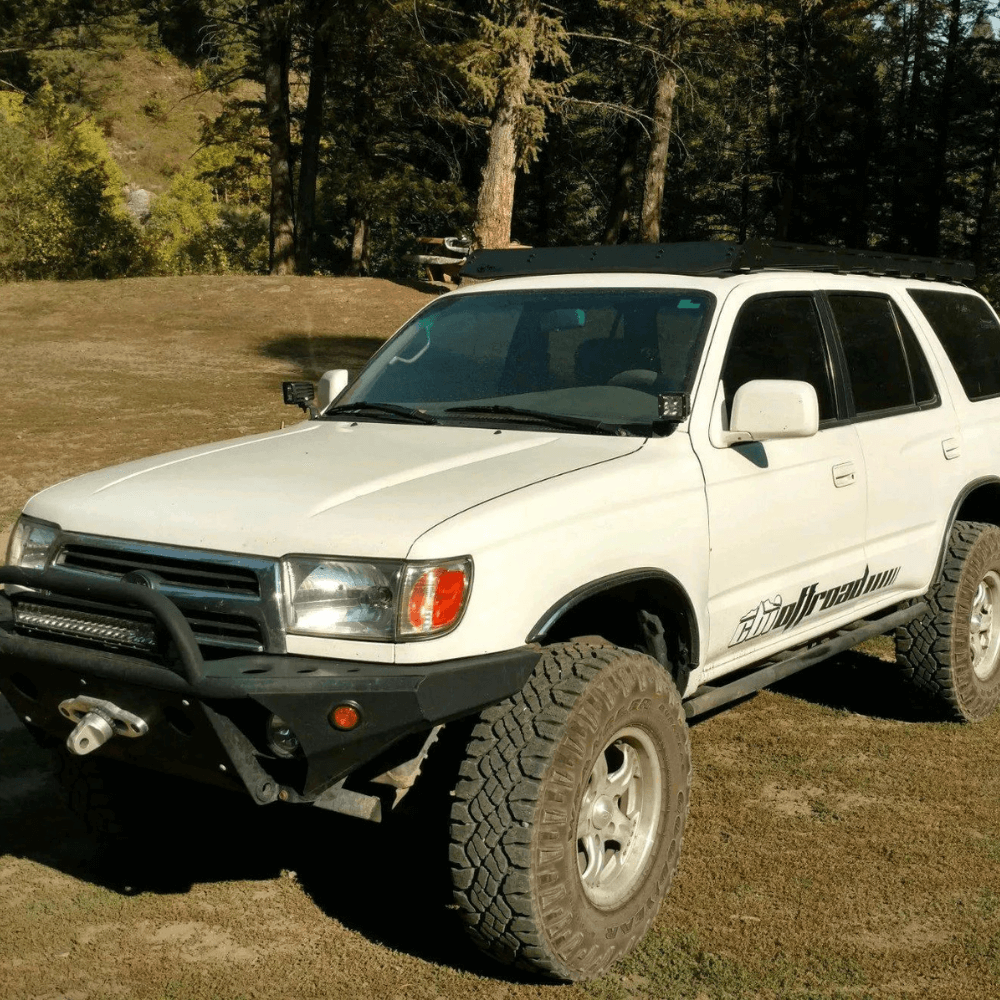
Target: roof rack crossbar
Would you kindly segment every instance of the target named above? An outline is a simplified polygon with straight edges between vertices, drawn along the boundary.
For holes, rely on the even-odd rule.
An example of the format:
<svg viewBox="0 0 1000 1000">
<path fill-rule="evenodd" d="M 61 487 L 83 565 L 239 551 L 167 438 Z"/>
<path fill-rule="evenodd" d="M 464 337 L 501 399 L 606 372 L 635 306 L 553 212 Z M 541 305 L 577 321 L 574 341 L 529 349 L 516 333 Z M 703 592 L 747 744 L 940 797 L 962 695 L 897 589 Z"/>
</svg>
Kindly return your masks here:
<svg viewBox="0 0 1000 1000">
<path fill-rule="evenodd" d="M 974 264 L 964 261 L 888 253 L 876 250 L 854 250 L 766 240 L 752 240 L 742 244 L 720 241 L 632 245 L 496 250 L 479 250 L 468 258 L 460 273 L 464 277 L 483 279 L 520 276 L 578 273 L 671 273 L 695 276 L 723 276 L 769 269 L 824 271 L 846 274 L 882 275 L 955 282 L 970 281 L 975 277 Z"/>
</svg>

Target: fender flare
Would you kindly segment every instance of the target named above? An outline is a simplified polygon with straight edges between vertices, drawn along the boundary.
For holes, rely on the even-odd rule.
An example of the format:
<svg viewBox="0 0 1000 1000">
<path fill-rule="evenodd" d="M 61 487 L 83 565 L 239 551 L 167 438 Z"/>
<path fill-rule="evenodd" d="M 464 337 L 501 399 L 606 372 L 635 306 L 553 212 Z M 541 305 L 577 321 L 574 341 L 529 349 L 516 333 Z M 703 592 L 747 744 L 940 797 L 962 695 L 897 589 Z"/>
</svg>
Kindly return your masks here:
<svg viewBox="0 0 1000 1000">
<path fill-rule="evenodd" d="M 694 605 L 686 589 L 676 577 L 666 571 L 652 567 L 644 567 L 620 572 L 596 579 L 578 587 L 551 605 L 535 624 L 526 639 L 527 643 L 542 642 L 554 624 L 566 613 L 586 600 L 627 584 L 649 582 L 664 584 L 679 597 L 683 612 L 688 619 L 690 630 L 690 643 L 689 656 L 692 669 L 700 662 L 700 631 Z"/>
<path fill-rule="evenodd" d="M 951 531 L 961 507 L 972 493 L 984 486 L 993 485 L 1000 487 L 1000 476 L 983 476 L 967 484 L 960 492 L 954 501 L 948 517 L 943 535 L 932 581 L 939 579 L 946 553 Z"/>
</svg>

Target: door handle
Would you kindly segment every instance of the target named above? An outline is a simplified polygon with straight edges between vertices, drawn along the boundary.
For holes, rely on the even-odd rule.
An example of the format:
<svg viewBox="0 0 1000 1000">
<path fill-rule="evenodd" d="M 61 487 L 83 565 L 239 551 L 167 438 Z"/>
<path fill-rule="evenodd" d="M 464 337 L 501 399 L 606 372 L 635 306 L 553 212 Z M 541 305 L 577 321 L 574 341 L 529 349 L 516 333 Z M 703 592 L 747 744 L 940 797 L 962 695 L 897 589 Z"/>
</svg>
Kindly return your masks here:
<svg viewBox="0 0 1000 1000">
<path fill-rule="evenodd" d="M 942 446 L 944 457 L 948 460 L 953 460 L 958 458 L 961 453 L 961 444 L 958 438 L 950 437 L 942 441 Z"/>
<path fill-rule="evenodd" d="M 845 462 L 833 466 L 832 470 L 834 483 L 835 487 L 840 488 L 855 484 L 855 467 L 853 462 Z"/>
</svg>

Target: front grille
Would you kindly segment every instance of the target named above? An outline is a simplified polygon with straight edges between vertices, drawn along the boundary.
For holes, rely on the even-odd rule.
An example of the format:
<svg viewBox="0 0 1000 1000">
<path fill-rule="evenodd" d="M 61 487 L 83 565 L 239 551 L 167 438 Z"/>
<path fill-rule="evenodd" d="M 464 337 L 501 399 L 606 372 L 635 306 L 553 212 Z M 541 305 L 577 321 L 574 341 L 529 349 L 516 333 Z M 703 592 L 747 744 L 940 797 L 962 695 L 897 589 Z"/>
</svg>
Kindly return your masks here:
<svg viewBox="0 0 1000 1000">
<path fill-rule="evenodd" d="M 261 652 L 265 651 L 265 644 L 260 625 L 251 619 L 240 615 L 185 610 L 185 615 L 199 644 L 211 646 L 237 648 L 249 651 Z"/>
<path fill-rule="evenodd" d="M 167 583 L 179 587 L 260 596 L 260 582 L 257 572 L 241 566 L 194 558 L 188 559 L 146 552 L 122 551 L 94 545 L 74 543 L 63 547 L 56 562 L 58 566 L 118 579 L 132 571 L 143 570 L 154 574 Z"/>
<path fill-rule="evenodd" d="M 84 578 L 120 581 L 139 570 L 142 582 L 168 597 L 182 611 L 205 657 L 264 652 L 285 652 L 284 635 L 279 607 L 278 561 L 265 558 L 73 534 L 63 535 L 52 565 L 60 571 Z M 16 598 L 15 626 L 18 631 L 108 648 L 137 650 L 162 659 L 163 634 L 150 613 L 140 609 L 104 605 L 80 599 L 30 592 Z"/>
</svg>

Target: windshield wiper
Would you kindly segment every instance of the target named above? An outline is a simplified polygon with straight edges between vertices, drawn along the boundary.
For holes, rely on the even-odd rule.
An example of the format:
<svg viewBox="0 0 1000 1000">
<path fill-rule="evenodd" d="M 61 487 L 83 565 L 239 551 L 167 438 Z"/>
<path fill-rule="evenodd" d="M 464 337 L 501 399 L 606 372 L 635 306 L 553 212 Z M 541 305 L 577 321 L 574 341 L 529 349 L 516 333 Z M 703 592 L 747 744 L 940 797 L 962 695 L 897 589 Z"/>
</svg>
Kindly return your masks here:
<svg viewBox="0 0 1000 1000">
<path fill-rule="evenodd" d="M 388 403 L 367 402 L 363 401 L 336 406 L 326 410 L 323 416 L 328 417 L 355 412 L 368 413 L 372 415 L 382 415 L 405 419 L 411 422 L 427 424 L 437 424 L 438 420 L 425 411 Z"/>
<path fill-rule="evenodd" d="M 583 429 L 602 434 L 630 435 L 630 432 L 620 425 L 595 419 L 552 413 L 506 405 L 472 405 L 446 408 L 445 413 L 470 414 L 505 415 L 558 428 L 571 429 Z"/>
</svg>

